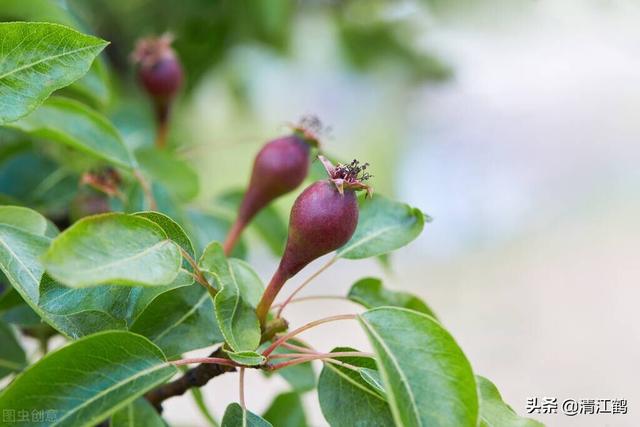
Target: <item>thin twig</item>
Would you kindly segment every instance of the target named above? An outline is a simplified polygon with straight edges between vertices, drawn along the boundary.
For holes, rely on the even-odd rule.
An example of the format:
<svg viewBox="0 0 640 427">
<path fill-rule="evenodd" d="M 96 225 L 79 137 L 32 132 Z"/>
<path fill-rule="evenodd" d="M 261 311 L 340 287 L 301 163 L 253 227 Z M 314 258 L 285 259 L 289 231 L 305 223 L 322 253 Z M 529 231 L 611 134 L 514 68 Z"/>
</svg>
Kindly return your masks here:
<svg viewBox="0 0 640 427">
<path fill-rule="evenodd" d="M 310 348 L 300 346 L 292 344 L 288 342 L 283 342 L 280 346 L 288 349 L 298 351 L 304 353 L 318 353 L 318 352 Z"/>
<path fill-rule="evenodd" d="M 213 357 L 203 357 L 199 358 L 187 358 L 169 362 L 170 363 L 176 366 L 191 364 L 197 363 L 212 364 L 216 364 L 234 367 L 238 367 L 239 365 L 229 359 Z"/>
<path fill-rule="evenodd" d="M 357 372 L 360 372 L 360 368 L 356 366 L 336 359 L 329 358 L 321 360 L 324 362 L 338 365 Z"/>
<path fill-rule="evenodd" d="M 217 290 L 211 286 L 204 276 L 203 272 L 199 268 L 196 262 L 189 253 L 184 250 L 180 245 L 177 245 L 182 255 L 192 267 L 195 272 L 191 273 L 195 280 L 200 284 L 205 287 L 209 293 L 214 297 L 217 292 Z"/>
<path fill-rule="evenodd" d="M 243 417 L 246 416 L 245 392 L 244 385 L 244 378 L 245 368 L 240 368 L 239 371 L 239 399 L 243 412 Z"/>
<path fill-rule="evenodd" d="M 341 300 L 345 301 L 354 302 L 346 297 L 338 295 L 314 295 L 310 296 L 295 298 L 288 301 L 288 304 L 300 302 L 304 301 L 319 300 Z M 282 303 L 277 303 L 272 305 L 273 308 L 275 308 L 283 306 L 284 302 Z"/>
<path fill-rule="evenodd" d="M 229 231 L 225 240 L 223 244 L 223 250 L 226 256 L 230 256 L 246 225 L 243 221 L 236 219 L 236 220 Z"/>
<path fill-rule="evenodd" d="M 263 353 L 265 357 L 269 356 L 273 351 L 283 343 L 302 332 L 319 325 L 330 322 L 341 320 L 352 320 L 356 318 L 356 314 L 348 314 L 344 315 L 338 315 L 316 320 L 308 323 L 284 335 L 271 344 Z"/>
<path fill-rule="evenodd" d="M 339 258 L 335 256 L 314 273 L 299 285 L 281 305 L 276 315 L 277 318 L 281 317 L 282 312 L 287 305 L 295 296 L 299 292 L 305 287 L 314 279 L 327 269 L 333 265 Z"/>
<path fill-rule="evenodd" d="M 140 185 L 143 191 L 146 200 L 150 210 L 154 211 L 157 210 L 157 204 L 153 194 L 153 192 L 151 187 L 146 179 L 138 169 L 134 169 L 133 174 L 136 179 Z"/>
<path fill-rule="evenodd" d="M 333 359 L 332 356 L 339 357 L 345 357 L 350 356 L 361 357 L 363 354 L 353 354 L 356 353 L 361 353 L 359 352 L 335 352 L 337 353 L 317 354 L 304 354 L 299 357 L 283 362 L 278 363 L 273 365 L 269 365 L 269 370 L 276 370 L 316 360 L 331 361 L 337 364 L 343 364 L 343 366 L 350 368 L 358 369 L 356 366 L 345 363 L 338 360 Z"/>
<path fill-rule="evenodd" d="M 290 353 L 274 354 L 270 355 L 269 359 L 277 359 L 294 358 L 311 356 L 332 357 L 367 357 L 371 358 L 375 356 L 371 353 L 362 352 L 356 351 L 352 351 L 348 352 L 343 352 L 321 353 L 305 353 Z"/>
</svg>

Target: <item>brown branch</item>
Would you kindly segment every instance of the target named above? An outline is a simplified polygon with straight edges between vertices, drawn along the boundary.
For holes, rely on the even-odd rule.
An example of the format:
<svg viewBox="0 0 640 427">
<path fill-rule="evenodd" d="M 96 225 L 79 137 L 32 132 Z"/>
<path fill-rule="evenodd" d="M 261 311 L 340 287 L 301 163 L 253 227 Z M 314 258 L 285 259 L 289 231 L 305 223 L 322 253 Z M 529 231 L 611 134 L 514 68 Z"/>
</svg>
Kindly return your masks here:
<svg viewBox="0 0 640 427">
<path fill-rule="evenodd" d="M 187 371 L 183 376 L 176 380 L 162 385 L 152 390 L 145 395 L 145 398 L 155 407 L 158 412 L 162 413 L 162 402 L 172 397 L 182 395 L 191 388 L 196 387 L 201 387 L 207 384 L 209 380 L 225 373 L 235 371 L 234 367 L 218 364 L 204 363 Z M 287 330 L 289 324 L 283 319 L 275 319 L 268 323 L 264 333 L 262 334 L 261 342 L 265 342 L 270 340 L 278 333 Z M 210 358 L 226 358 L 226 354 L 221 347 L 210 354 Z"/>
<path fill-rule="evenodd" d="M 189 370 L 182 376 L 178 379 L 158 387 L 145 394 L 145 398 L 155 407 L 158 412 L 162 412 L 162 402 L 172 397 L 182 395 L 191 388 L 204 386 L 212 379 L 227 372 L 236 371 L 233 367 L 217 364 L 201 364 Z M 225 354 L 221 347 L 211 353 L 210 357 L 215 357 L 224 358 Z"/>
</svg>

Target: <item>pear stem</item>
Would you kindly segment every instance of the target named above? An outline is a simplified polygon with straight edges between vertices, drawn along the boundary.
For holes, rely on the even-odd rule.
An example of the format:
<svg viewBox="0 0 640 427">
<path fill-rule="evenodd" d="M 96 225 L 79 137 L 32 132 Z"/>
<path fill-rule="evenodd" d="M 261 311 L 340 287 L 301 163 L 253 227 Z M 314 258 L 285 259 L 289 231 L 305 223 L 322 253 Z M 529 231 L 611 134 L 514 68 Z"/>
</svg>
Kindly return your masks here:
<svg viewBox="0 0 640 427">
<path fill-rule="evenodd" d="M 332 316 L 316 320 L 308 323 L 284 335 L 271 344 L 262 354 L 267 357 L 277 348 L 283 343 L 287 341 L 293 337 L 307 330 L 319 325 L 335 321 L 344 320 L 352 320 L 356 318 L 356 314 L 346 314 L 340 315 Z"/>
<path fill-rule="evenodd" d="M 339 258 L 336 255 L 332 258 L 319 269 L 300 284 L 280 306 L 276 316 L 277 318 L 281 317 L 282 313 L 284 309 L 292 300 L 298 293 L 323 272 L 333 265 Z"/>
</svg>

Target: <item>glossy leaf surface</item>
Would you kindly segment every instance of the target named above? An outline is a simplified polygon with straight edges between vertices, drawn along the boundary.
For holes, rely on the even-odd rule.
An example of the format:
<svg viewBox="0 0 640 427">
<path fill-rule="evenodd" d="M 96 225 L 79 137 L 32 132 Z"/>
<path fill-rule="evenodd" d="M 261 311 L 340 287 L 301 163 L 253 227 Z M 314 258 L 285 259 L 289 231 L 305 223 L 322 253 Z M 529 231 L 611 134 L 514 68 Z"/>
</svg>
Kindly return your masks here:
<svg viewBox="0 0 640 427">
<path fill-rule="evenodd" d="M 211 275 L 215 280 L 218 292 L 214 299 L 216 318 L 227 343 L 234 352 L 254 351 L 259 346 L 261 335 L 260 326 L 254 308 L 242 297 L 242 289 L 247 283 L 240 284 L 239 280 L 243 277 L 238 275 L 232 265 L 226 258 L 220 244 L 215 242 L 207 247 L 199 263 L 201 269 Z"/>
<path fill-rule="evenodd" d="M 382 396 L 363 379 L 359 373 L 345 367 L 329 363 L 325 363 L 318 382 L 318 396 L 323 415 L 332 427 L 347 427 L 359 425 L 366 426 L 376 426 L 381 427 L 393 425 L 393 417 L 388 404 L 383 396 Z M 360 368 L 375 369 L 377 365 L 373 359 L 362 357 L 336 357 L 336 359 Z M 331 352 L 356 351 L 351 348 L 344 347 L 335 349 Z"/>
<path fill-rule="evenodd" d="M 0 347 L 0 379 L 13 372 L 20 372 L 26 365 L 26 357 L 24 351 L 17 340 L 9 325 L 2 321 L 0 321 L 0 343 L 3 343 Z"/>
<path fill-rule="evenodd" d="M 166 424 L 158 413 L 146 399 L 142 398 L 139 398 L 118 411 L 113 416 L 110 423 L 110 427 L 166 427 Z"/>
<path fill-rule="evenodd" d="M 418 209 L 402 203 L 397 202 L 380 195 L 374 195 L 373 198 L 364 200 L 361 205 L 358 223 L 355 233 L 347 243 L 336 252 L 339 257 L 353 259 L 367 258 L 384 254 L 404 246 L 413 240 L 421 233 L 424 226 L 425 218 L 424 214 Z"/>
<path fill-rule="evenodd" d="M 353 284 L 348 294 L 348 298 L 353 301 L 360 304 L 369 309 L 384 306 L 392 306 L 410 309 L 436 317 L 433 311 L 420 299 L 416 296 L 406 292 L 400 291 L 392 291 L 384 288 L 381 280 L 376 278 L 365 278 L 359 280 Z"/>
<path fill-rule="evenodd" d="M 47 23 L 9 22 L 0 24 L 0 37 L 3 47 L 0 51 L 0 125 L 16 120 L 34 110 L 54 91 L 70 84 L 84 75 L 89 69 L 94 59 L 108 43 L 96 37 L 85 35 L 65 26 Z"/>
<path fill-rule="evenodd" d="M 249 411 L 243 411 L 240 405 L 236 403 L 232 403 L 227 408 L 223 417 L 221 427 L 273 427 L 272 424 L 265 420 L 261 417 Z"/>
<path fill-rule="evenodd" d="M 264 419 L 273 425 L 279 427 L 308 427 L 304 409 L 300 395 L 295 392 L 287 392 L 279 395 L 275 398 L 263 415 Z"/>
<path fill-rule="evenodd" d="M 55 420 L 50 426 L 92 426 L 99 423 L 113 412 L 121 408 L 158 384 L 164 382 L 178 371 L 175 367 L 167 364 L 164 356 L 160 350 L 145 338 L 128 332 L 112 331 L 93 335 L 74 342 L 48 355 L 33 365 L 23 373 L 0 394 L 0 407 L 30 411 L 45 408 L 55 411 Z"/>
<path fill-rule="evenodd" d="M 367 311 L 358 317 L 375 351 L 386 393 L 396 424 L 408 427 L 419 426 L 476 426 L 478 419 L 478 400 L 474 375 L 469 363 L 464 354 L 450 334 L 435 320 L 430 316 L 407 309 L 388 307 L 383 307 Z"/>
<path fill-rule="evenodd" d="M 206 347 L 224 341 L 216 321 L 212 301 L 207 291 L 197 283 L 192 285 L 175 289 L 160 295 L 154 300 L 136 320 L 131 327 L 131 331 L 144 335 L 153 341 L 170 358 L 178 357 L 182 353 L 196 349 Z"/>
<path fill-rule="evenodd" d="M 175 279 L 183 262 L 179 249 L 167 236 L 163 229 L 154 222 L 138 216 L 113 213 L 83 218 L 54 239 L 43 259 L 47 272 L 54 278 L 67 286 L 82 287 L 107 283 L 127 285 L 168 285 Z"/>
<path fill-rule="evenodd" d="M 135 167 L 136 163 L 117 130 L 104 116 L 81 103 L 70 99 L 59 97 L 52 97 L 44 102 L 38 109 L 31 114 L 9 125 L 28 134 L 71 147 L 96 158 L 129 169 Z"/>
<path fill-rule="evenodd" d="M 542 423 L 531 419 L 518 416 L 512 408 L 508 404 L 504 402 L 496 386 L 489 380 L 481 376 L 476 376 L 476 379 L 480 401 L 480 427 L 545 427 Z"/>
</svg>

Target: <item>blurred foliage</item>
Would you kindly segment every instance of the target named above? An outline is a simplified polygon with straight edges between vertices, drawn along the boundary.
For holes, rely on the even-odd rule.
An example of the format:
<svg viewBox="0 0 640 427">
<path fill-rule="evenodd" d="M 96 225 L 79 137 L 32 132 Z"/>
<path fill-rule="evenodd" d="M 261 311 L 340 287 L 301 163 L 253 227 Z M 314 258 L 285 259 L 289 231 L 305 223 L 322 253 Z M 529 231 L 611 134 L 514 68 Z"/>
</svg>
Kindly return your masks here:
<svg viewBox="0 0 640 427">
<path fill-rule="evenodd" d="M 441 80 L 449 76 L 450 70 L 434 56 L 420 51 L 412 45 L 412 28 L 404 22 L 392 17 L 390 1 L 376 0 L 353 0 L 338 3 L 334 10 L 335 23 L 338 29 L 342 48 L 346 58 L 353 66 L 362 71 L 389 60 L 398 65 L 404 66 L 413 73 L 416 78 Z"/>
<path fill-rule="evenodd" d="M 68 0 L 59 4 L 68 9 L 71 15 L 93 28 L 96 34 L 112 42 L 107 52 L 116 69 L 125 75 L 130 69 L 128 56 L 137 38 L 150 34 L 159 34 L 168 31 L 176 36 L 175 46 L 187 70 L 189 88 L 193 88 L 210 68 L 221 64 L 238 45 L 255 44 L 276 54 L 286 56 L 290 51 L 293 37 L 300 36 L 295 33 L 296 19 L 304 14 L 327 13 L 333 19 L 346 61 L 359 71 L 368 70 L 386 60 L 407 68 L 419 79 L 441 79 L 449 76 L 449 69 L 433 56 L 416 48 L 411 37 L 411 29 L 403 20 L 392 17 L 392 8 L 397 6 L 393 0 L 304 1 L 290 0 L 183 0 L 179 2 L 164 0 Z"/>
<path fill-rule="evenodd" d="M 247 80 L 247 72 L 237 59 L 237 51 L 249 47 L 266 52 L 270 57 L 296 60 L 297 38 L 312 37 L 304 31 L 304 20 L 319 18 L 331 30 L 330 35 L 343 62 L 355 72 L 368 73 L 380 68 L 401 70 L 400 77 L 407 86 L 427 80 L 447 78 L 449 68 L 416 44 L 425 28 L 419 20 L 428 17 L 429 1 L 360 0 L 325 1 L 307 0 L 123 0 L 1 0 L 0 21 L 43 21 L 63 24 L 108 40 L 110 44 L 83 78 L 58 93 L 82 102 L 112 121 L 130 150 L 138 156 L 144 173 L 153 180 L 152 191 L 158 203 L 158 209 L 174 217 L 190 230 L 198 229 L 204 236 L 200 245 L 225 235 L 229 220 L 229 212 L 210 212 L 210 204 L 201 199 L 202 193 L 213 186 L 228 188 L 230 176 L 222 166 L 238 169 L 253 147 L 239 149 L 239 159 L 226 160 L 226 165 L 207 164 L 208 170 L 216 168 L 216 182 L 199 181 L 196 169 L 198 158 L 184 158 L 190 147 L 198 144 L 184 119 L 187 102 L 178 103 L 171 130 L 169 153 L 156 153 L 152 149 L 155 127 L 147 98 L 136 86 L 130 54 L 137 39 L 152 34 L 173 33 L 176 38 L 174 45 L 187 72 L 187 97 L 206 73 L 216 72 L 240 108 L 236 115 L 238 122 L 226 124 L 234 128 L 252 115 L 251 93 L 256 89 Z M 131 212 L 147 208 L 143 191 L 128 173 L 121 171 L 123 180 L 120 197 L 105 199 L 105 195 L 81 183 L 84 173 L 102 171 L 106 165 L 71 148 L 20 132 L 0 129 L 0 202 L 20 204 L 39 210 L 63 228 L 69 220 L 110 209 Z M 256 221 L 253 234 L 262 239 L 274 253 L 281 252 L 286 226 L 279 208 L 275 208 Z M 367 156 L 378 163 L 393 157 L 382 145 Z M 389 190 L 391 180 L 380 167 L 378 189 Z M 389 124 L 385 124 L 385 132 L 373 131 L 382 139 L 393 139 Z M 290 198 L 280 202 L 286 212 L 291 202 Z M 397 13 L 409 4 L 411 11 Z M 311 177 L 325 177 L 322 170 Z M 238 255 L 245 256 L 242 244 Z"/>
</svg>

